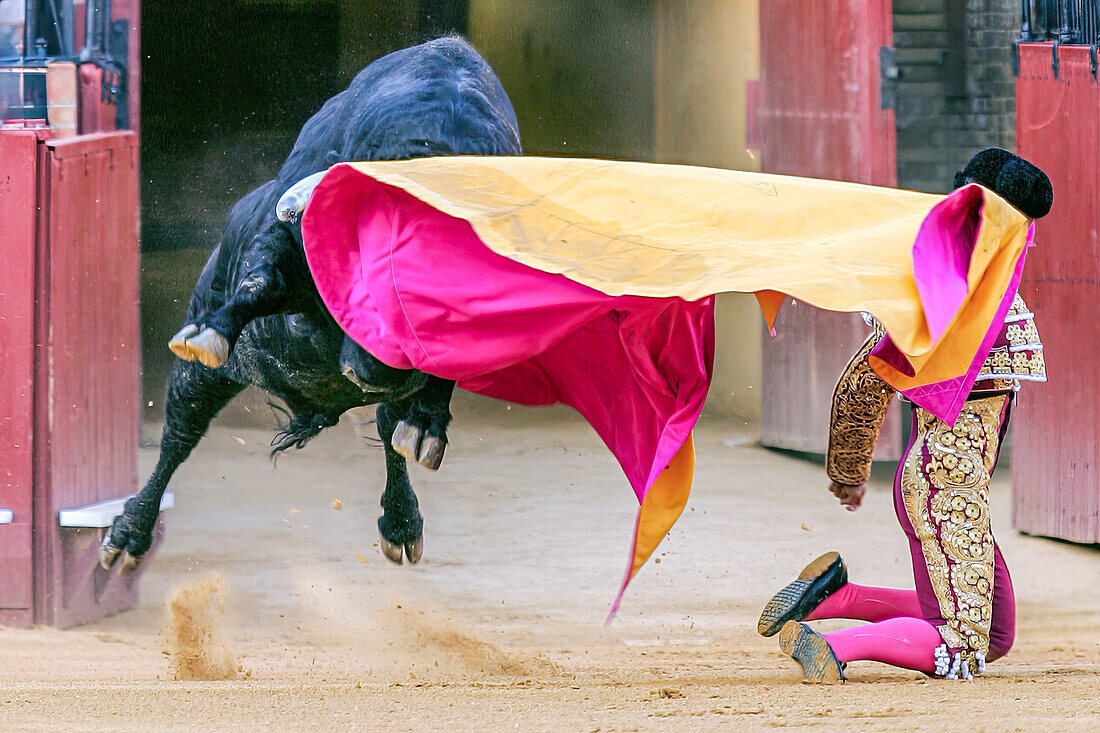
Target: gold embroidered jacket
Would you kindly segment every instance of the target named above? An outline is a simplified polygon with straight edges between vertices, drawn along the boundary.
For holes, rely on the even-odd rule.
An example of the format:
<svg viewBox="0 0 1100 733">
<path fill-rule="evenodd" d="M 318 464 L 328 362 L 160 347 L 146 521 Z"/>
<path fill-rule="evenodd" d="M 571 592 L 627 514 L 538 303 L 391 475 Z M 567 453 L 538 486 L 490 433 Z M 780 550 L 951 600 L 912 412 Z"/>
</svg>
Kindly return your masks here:
<svg viewBox="0 0 1100 733">
<path fill-rule="evenodd" d="M 829 444 L 827 455 L 827 473 L 832 480 L 842 484 L 855 485 L 865 482 L 870 474 L 873 453 L 889 402 L 895 391 L 874 372 L 867 362 L 868 355 L 884 334 L 881 325 L 873 323 L 873 331 L 844 369 L 834 391 L 831 413 Z M 1016 391 L 1021 381 L 1047 381 L 1041 343 L 1031 312 L 1021 297 L 1016 294 L 1001 331 L 980 371 L 972 392 L 975 397 L 993 392 Z"/>
</svg>

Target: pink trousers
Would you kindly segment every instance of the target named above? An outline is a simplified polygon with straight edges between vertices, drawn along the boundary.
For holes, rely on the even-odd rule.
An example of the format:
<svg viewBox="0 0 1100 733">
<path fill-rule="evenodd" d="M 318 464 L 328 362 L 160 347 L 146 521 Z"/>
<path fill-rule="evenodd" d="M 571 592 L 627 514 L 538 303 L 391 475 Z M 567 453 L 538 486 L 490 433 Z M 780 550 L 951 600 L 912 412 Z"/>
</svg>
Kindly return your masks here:
<svg viewBox="0 0 1100 733">
<path fill-rule="evenodd" d="M 895 476 L 894 499 L 898 520 L 909 541 L 915 584 L 915 590 L 862 586 L 849 582 L 828 597 L 808 616 L 808 620 L 831 618 L 857 619 L 872 622 L 864 626 L 825 633 L 825 637 L 840 661 L 873 660 L 932 674 L 936 670 L 935 649 L 945 642 L 937 628 L 946 624 L 929 572 L 921 542 L 907 513 L 903 498 L 902 477 L 907 458 L 918 436 L 916 410 L 914 410 L 912 437 Z M 1008 654 L 1015 636 L 1015 601 L 1011 579 L 999 548 L 994 541 L 992 608 L 987 659 L 992 660 Z M 1004 434 L 1009 415 L 1006 407 L 993 440 L 1000 441 Z"/>
</svg>

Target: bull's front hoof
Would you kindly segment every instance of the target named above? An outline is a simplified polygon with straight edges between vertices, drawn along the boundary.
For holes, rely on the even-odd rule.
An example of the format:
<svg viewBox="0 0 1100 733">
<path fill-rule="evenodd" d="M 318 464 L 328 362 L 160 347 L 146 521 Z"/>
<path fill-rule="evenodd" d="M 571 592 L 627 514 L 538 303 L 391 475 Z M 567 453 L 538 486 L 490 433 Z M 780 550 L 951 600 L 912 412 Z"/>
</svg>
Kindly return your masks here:
<svg viewBox="0 0 1100 733">
<path fill-rule="evenodd" d="M 175 335 L 169 343 L 169 348 L 176 356 L 187 361 L 198 361 L 209 368 L 213 369 L 223 366 L 229 358 L 230 347 L 226 337 L 210 327 L 205 327 L 200 330 L 198 326 L 193 324 L 188 324 Z"/>
<path fill-rule="evenodd" d="M 128 575 L 134 572 L 142 561 L 142 555 L 131 555 L 122 548 L 114 546 L 111 531 L 107 530 L 99 549 L 99 565 L 105 570 L 109 570 L 122 558 L 119 566 L 121 574 Z"/>
<path fill-rule="evenodd" d="M 403 564 L 403 546 L 399 544 L 393 543 L 388 540 L 384 537 L 380 536 L 379 545 L 385 557 L 396 564 Z"/>
<path fill-rule="evenodd" d="M 429 434 L 425 435 L 421 429 L 402 419 L 397 425 L 391 438 L 391 445 L 396 452 L 409 460 L 419 463 L 431 470 L 438 470 L 443 460 L 446 447 L 446 438 Z"/>
<path fill-rule="evenodd" d="M 129 575 L 136 571 L 141 562 L 142 562 L 143 556 L 134 556 L 126 553 L 120 565 L 120 573 L 124 575 Z"/>
<path fill-rule="evenodd" d="M 411 564 L 417 564 L 421 559 L 423 552 L 423 536 L 422 534 L 412 541 L 405 543 L 404 547 L 407 558 Z"/>
<path fill-rule="evenodd" d="M 111 540 L 111 535 L 109 530 L 105 535 L 99 549 L 99 563 L 102 568 L 109 571 L 117 559 L 118 555 L 122 552 L 121 548 L 114 547 L 110 544 Z"/>
<path fill-rule="evenodd" d="M 417 564 L 423 556 L 423 535 L 421 534 L 414 539 L 403 544 L 394 543 L 388 540 L 383 536 L 380 536 L 379 545 L 385 557 L 396 564 L 403 564 L 404 557 L 407 557 L 410 564 Z"/>
</svg>

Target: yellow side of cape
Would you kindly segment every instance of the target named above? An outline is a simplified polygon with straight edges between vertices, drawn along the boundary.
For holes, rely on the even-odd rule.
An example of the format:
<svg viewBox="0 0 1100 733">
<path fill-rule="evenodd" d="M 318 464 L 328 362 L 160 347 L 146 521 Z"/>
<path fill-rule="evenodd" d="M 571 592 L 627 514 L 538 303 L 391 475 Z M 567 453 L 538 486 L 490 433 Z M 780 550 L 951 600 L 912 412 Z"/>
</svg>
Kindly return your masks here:
<svg viewBox="0 0 1100 733">
<path fill-rule="evenodd" d="M 975 328 L 949 328 L 939 342 L 933 342 L 914 281 L 912 251 L 921 222 L 942 196 L 850 183 L 687 166 L 561 158 L 470 156 L 351 164 L 361 173 L 404 190 L 445 213 L 469 221 L 478 236 L 492 251 L 537 269 L 562 275 L 607 294 L 697 299 L 720 292 L 757 292 L 766 315 L 773 319 L 780 292 L 826 310 L 873 313 L 917 370 L 916 383 L 928 383 L 965 370 L 1013 275 L 1010 268 L 1026 247 L 1027 219 L 997 195 L 985 189 L 977 244 L 968 275 L 969 293 L 962 311 Z M 942 345 L 953 357 L 936 360 L 935 374 L 921 375 L 921 369 Z"/>
</svg>

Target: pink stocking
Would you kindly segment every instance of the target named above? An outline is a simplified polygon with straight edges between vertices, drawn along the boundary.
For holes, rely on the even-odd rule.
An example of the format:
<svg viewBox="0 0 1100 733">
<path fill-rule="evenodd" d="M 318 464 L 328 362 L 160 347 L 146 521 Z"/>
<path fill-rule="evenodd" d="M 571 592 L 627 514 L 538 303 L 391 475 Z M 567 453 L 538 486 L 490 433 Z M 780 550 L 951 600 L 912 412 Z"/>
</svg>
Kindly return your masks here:
<svg viewBox="0 0 1100 733">
<path fill-rule="evenodd" d="M 944 642 L 935 627 L 922 619 L 898 617 L 860 627 L 824 633 L 823 635 L 842 664 L 856 660 L 872 660 L 932 674 L 936 668 L 934 650 Z"/>
<path fill-rule="evenodd" d="M 807 616 L 805 620 L 815 620 L 831 618 L 844 618 L 876 622 L 901 617 L 924 618 L 916 590 L 863 586 L 847 583 L 829 596 Z"/>
</svg>

